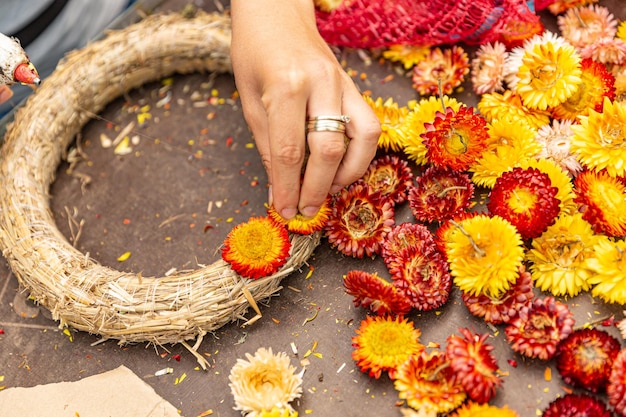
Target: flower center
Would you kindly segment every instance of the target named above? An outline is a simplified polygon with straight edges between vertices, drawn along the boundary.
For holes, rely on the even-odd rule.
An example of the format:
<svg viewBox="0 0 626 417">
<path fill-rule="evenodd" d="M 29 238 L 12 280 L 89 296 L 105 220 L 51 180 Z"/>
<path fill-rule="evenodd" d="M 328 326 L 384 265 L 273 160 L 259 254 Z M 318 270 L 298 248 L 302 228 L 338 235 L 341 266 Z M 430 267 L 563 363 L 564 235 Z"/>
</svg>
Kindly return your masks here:
<svg viewBox="0 0 626 417">
<path fill-rule="evenodd" d="M 512 191 L 507 201 L 508 205 L 514 212 L 519 213 L 525 213 L 532 209 L 535 205 L 537 201 L 537 196 L 525 189 L 517 188 Z"/>
</svg>

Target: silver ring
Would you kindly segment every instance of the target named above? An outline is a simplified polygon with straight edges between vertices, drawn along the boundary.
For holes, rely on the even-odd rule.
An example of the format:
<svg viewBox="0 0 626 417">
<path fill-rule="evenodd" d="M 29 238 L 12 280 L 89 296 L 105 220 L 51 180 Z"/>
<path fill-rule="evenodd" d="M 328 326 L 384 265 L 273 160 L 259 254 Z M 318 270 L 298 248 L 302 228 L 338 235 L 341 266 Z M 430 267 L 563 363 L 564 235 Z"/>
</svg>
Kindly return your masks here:
<svg viewBox="0 0 626 417">
<path fill-rule="evenodd" d="M 319 116 L 311 118 L 307 120 L 306 129 L 306 133 L 313 132 L 328 131 L 332 132 L 345 133 L 346 129 L 346 124 L 350 121 L 350 117 L 346 115 L 341 115 L 339 116 Z"/>
</svg>

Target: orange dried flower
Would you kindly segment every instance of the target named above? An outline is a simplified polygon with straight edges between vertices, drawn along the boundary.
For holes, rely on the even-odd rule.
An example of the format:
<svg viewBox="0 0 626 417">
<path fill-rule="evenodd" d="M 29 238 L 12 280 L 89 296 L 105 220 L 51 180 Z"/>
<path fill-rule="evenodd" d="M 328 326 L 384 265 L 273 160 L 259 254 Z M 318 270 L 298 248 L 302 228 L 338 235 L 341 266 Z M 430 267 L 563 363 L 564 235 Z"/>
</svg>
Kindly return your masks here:
<svg viewBox="0 0 626 417">
<path fill-rule="evenodd" d="M 278 223 L 286 226 L 287 230 L 293 233 L 305 235 L 311 234 L 318 231 L 323 230 L 331 214 L 330 197 L 327 198 L 322 206 L 315 216 L 311 218 L 306 217 L 299 213 L 294 217 L 288 220 L 284 219 L 275 209 L 272 205 L 267 208 L 268 216 Z"/>
<path fill-rule="evenodd" d="M 469 72 L 470 65 L 468 56 L 462 47 L 456 45 L 443 50 L 438 47 L 432 48 L 427 58 L 417 63 L 413 68 L 413 76 L 412 74 L 413 87 L 423 96 L 442 94 L 448 95 L 453 93 L 455 88 L 459 86 L 463 83 L 465 77 Z"/>
<path fill-rule="evenodd" d="M 347 294 L 353 296 L 353 303 L 355 307 L 364 307 L 379 315 L 393 314 L 402 316 L 408 314 L 412 308 L 411 304 L 407 298 L 391 283 L 382 278 L 375 273 L 370 273 L 358 270 L 350 270 L 344 278 L 344 286 Z"/>
<path fill-rule="evenodd" d="M 426 348 L 418 342 L 422 332 L 415 328 L 412 322 L 399 316 L 368 316 L 356 331 L 357 335 L 352 338 L 352 344 L 353 348 L 352 357 L 363 373 L 367 372 L 369 376 L 378 379 L 384 371 L 388 372 L 390 378 L 394 379 L 398 368 L 412 356 L 420 354 Z"/>
<path fill-rule="evenodd" d="M 256 279 L 274 274 L 289 258 L 291 245 L 286 228 L 268 217 L 251 217 L 249 221 L 235 226 L 226 237 L 222 250 L 222 259 L 230 264 L 232 269 L 240 275 L 244 277 Z"/>
</svg>

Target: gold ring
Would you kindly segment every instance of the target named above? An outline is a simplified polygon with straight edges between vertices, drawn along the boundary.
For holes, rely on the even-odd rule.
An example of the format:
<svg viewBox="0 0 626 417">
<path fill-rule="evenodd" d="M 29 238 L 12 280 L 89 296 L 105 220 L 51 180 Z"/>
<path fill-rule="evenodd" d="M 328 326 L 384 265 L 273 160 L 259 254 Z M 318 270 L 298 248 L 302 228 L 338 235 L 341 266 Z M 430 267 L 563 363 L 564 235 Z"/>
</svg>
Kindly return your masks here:
<svg viewBox="0 0 626 417">
<path fill-rule="evenodd" d="M 313 132 L 326 131 L 342 133 L 345 133 L 346 129 L 346 124 L 350 121 L 350 117 L 346 115 L 340 115 L 338 116 L 319 116 L 311 118 L 307 120 L 306 129 L 306 133 Z"/>
</svg>

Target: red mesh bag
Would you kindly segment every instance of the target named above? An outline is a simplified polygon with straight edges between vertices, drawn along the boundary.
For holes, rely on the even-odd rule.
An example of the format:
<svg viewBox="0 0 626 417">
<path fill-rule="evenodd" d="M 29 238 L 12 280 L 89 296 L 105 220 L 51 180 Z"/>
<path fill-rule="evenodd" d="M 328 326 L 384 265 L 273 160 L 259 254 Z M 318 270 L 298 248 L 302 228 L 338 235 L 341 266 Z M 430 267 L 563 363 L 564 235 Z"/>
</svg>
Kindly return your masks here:
<svg viewBox="0 0 626 417">
<path fill-rule="evenodd" d="M 340 6 L 331 12 L 317 11 L 318 28 L 327 42 L 332 45 L 359 48 L 380 48 L 399 44 L 429 46 L 460 43 L 477 44 L 497 41 L 501 41 L 510 46 L 516 45 L 544 29 L 534 10 L 534 1 L 527 4 L 526 0 L 344 0 Z"/>
</svg>

